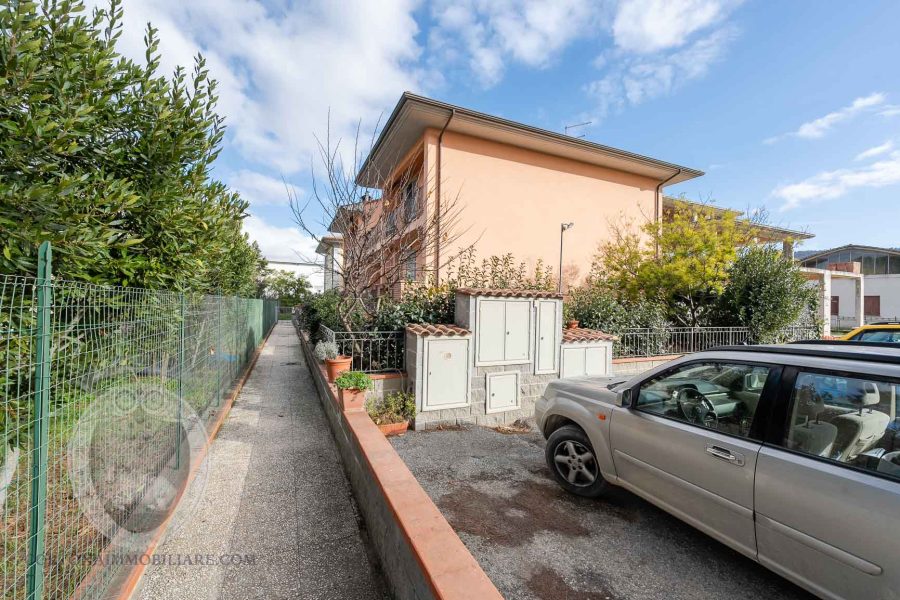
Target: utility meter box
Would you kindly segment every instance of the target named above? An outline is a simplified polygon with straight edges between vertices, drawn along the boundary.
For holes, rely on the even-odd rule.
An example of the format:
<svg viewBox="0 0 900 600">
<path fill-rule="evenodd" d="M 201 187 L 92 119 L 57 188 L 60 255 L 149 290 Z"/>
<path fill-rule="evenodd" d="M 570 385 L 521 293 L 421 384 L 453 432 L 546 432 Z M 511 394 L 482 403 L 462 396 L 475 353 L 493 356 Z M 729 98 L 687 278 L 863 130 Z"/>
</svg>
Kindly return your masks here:
<svg viewBox="0 0 900 600">
<path fill-rule="evenodd" d="M 610 376 L 612 372 L 612 362 L 614 337 L 597 330 L 581 329 L 568 329 L 563 331 L 563 340 L 561 348 L 561 363 L 560 378 L 587 376 Z"/>
</svg>

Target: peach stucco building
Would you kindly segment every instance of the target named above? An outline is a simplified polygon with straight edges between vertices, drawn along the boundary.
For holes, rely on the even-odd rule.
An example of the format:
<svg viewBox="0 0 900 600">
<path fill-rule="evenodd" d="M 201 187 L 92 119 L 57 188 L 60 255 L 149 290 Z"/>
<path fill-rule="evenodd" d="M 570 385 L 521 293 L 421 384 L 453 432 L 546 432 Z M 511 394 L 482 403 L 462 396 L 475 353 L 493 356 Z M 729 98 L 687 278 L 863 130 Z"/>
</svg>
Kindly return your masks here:
<svg viewBox="0 0 900 600">
<path fill-rule="evenodd" d="M 408 262 L 407 276 L 419 279 L 432 272 L 445 273 L 447 258 L 472 244 L 478 258 L 509 253 L 532 266 L 540 258 L 557 273 L 560 257 L 561 223 L 575 224 L 564 233 L 563 280 L 571 284 L 587 275 L 599 245 L 611 236 L 610 222 L 624 218 L 638 224 L 663 219 L 663 187 L 704 175 L 701 171 L 499 118 L 408 93 L 403 94 L 356 177 L 358 185 L 379 189 L 388 206 L 416 206 L 416 221 L 407 224 L 433 239 L 448 240 L 425 252 L 406 251 L 403 260 Z M 431 218 L 442 213 L 441 204 L 454 203 L 458 211 L 454 232 L 442 231 L 443 224 Z"/>
</svg>

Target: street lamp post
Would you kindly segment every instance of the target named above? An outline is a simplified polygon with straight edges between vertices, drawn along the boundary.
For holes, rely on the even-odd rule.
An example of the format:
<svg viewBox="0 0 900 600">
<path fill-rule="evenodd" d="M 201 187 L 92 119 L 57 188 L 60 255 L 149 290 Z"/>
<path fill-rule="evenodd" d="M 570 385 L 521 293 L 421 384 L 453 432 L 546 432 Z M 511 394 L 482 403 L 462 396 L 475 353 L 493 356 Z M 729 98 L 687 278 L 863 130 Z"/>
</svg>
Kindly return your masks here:
<svg viewBox="0 0 900 600">
<path fill-rule="evenodd" d="M 573 221 L 569 223 L 561 223 L 560 238 L 559 270 L 558 273 L 558 293 L 562 295 L 562 279 L 563 257 L 563 240 L 565 231 L 572 228 L 574 225 Z"/>
</svg>

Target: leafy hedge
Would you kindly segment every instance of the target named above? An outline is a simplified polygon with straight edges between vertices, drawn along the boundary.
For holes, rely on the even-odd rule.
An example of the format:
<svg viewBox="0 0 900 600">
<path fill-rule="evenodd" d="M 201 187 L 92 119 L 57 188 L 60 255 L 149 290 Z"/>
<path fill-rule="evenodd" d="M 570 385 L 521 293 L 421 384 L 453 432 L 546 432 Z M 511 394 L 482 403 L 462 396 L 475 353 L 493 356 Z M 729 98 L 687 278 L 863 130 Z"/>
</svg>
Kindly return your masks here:
<svg viewBox="0 0 900 600">
<path fill-rule="evenodd" d="M 600 282 L 572 290 L 565 308 L 567 318 L 577 319 L 581 327 L 601 330 L 618 336 L 630 328 L 664 328 L 668 326 L 665 307 L 647 300 L 632 301 L 616 299 L 616 294 Z"/>
<path fill-rule="evenodd" d="M 108 10 L 90 11 L 81 0 L 42 3 L 24 0 L 0 5 L 0 273 L 35 274 L 39 243 L 50 240 L 54 248 L 54 274 L 61 278 L 101 284 L 253 296 L 264 261 L 257 246 L 241 231 L 248 203 L 210 176 L 225 133 L 223 119 L 216 113 L 217 89 L 201 56 L 190 73 L 179 67 L 171 77 L 160 72 L 157 30 L 147 26 L 145 61 L 137 62 L 124 58 L 117 49 L 123 16 L 120 0 L 113 1 Z"/>
<path fill-rule="evenodd" d="M 782 254 L 773 247 L 751 247 L 742 252 L 728 270 L 728 282 L 718 300 L 716 308 L 716 319 L 721 326 L 744 326 L 750 329 L 750 340 L 756 343 L 779 343 L 779 333 L 791 325 L 808 325 L 817 324 L 815 317 L 818 301 L 818 290 L 811 286 L 795 264 L 784 259 Z"/>
</svg>

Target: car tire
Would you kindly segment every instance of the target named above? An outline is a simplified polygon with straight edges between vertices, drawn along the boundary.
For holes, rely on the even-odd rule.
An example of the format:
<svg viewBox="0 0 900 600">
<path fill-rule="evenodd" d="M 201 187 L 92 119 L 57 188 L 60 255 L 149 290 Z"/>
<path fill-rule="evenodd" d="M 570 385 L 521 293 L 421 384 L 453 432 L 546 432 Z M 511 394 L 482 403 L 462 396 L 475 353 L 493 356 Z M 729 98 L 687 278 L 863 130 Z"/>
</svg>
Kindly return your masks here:
<svg viewBox="0 0 900 600">
<path fill-rule="evenodd" d="M 548 439 L 545 450 L 546 463 L 558 484 L 564 489 L 573 494 L 585 497 L 598 497 L 609 487 L 600 470 L 593 447 L 586 433 L 577 426 L 568 425 L 555 430 Z"/>
</svg>

